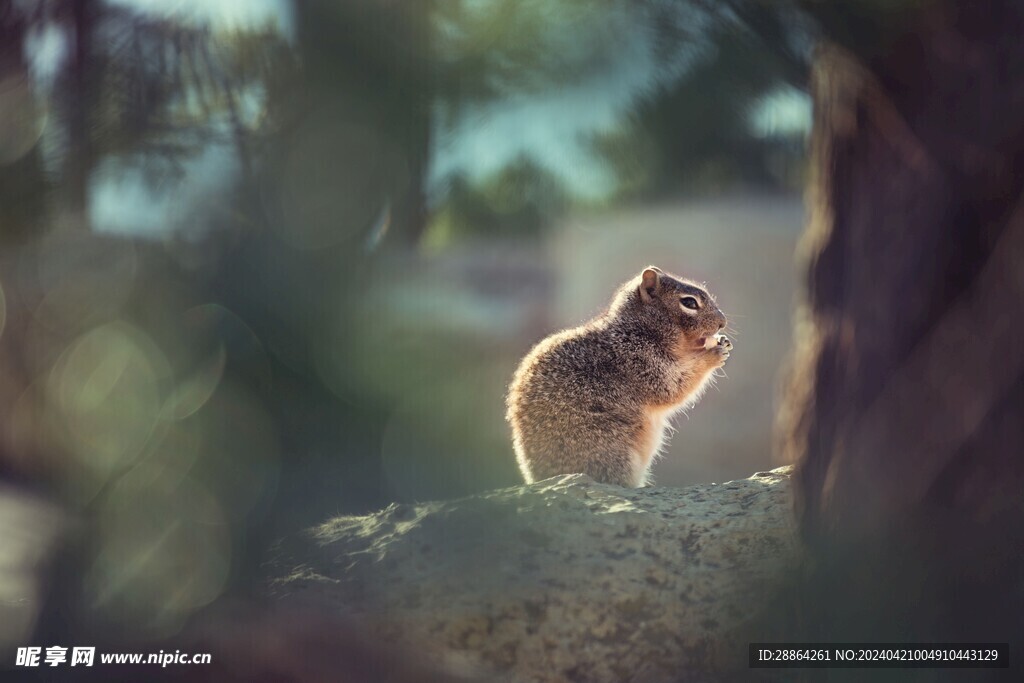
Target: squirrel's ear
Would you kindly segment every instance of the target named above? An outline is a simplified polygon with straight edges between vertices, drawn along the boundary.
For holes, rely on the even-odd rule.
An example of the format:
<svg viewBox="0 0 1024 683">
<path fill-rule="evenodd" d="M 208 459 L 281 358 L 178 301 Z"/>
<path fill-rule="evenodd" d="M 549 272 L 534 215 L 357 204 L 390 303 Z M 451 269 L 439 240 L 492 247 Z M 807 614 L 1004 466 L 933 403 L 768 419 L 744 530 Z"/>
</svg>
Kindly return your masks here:
<svg viewBox="0 0 1024 683">
<path fill-rule="evenodd" d="M 660 289 L 660 285 L 661 271 L 652 266 L 644 270 L 641 276 L 641 282 L 639 290 L 641 298 L 644 303 L 650 302 L 654 296 Z"/>
</svg>

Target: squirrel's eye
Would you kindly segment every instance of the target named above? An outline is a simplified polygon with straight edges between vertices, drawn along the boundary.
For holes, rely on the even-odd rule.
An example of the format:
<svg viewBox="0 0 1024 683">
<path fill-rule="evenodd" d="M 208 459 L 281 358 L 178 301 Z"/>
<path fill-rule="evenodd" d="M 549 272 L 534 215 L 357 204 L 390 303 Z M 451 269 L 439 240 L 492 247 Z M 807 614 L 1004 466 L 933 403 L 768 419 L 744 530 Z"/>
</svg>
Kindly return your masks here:
<svg viewBox="0 0 1024 683">
<path fill-rule="evenodd" d="M 695 297 L 691 296 L 685 296 L 680 299 L 680 302 L 683 307 L 692 310 L 698 310 L 699 305 Z"/>
</svg>

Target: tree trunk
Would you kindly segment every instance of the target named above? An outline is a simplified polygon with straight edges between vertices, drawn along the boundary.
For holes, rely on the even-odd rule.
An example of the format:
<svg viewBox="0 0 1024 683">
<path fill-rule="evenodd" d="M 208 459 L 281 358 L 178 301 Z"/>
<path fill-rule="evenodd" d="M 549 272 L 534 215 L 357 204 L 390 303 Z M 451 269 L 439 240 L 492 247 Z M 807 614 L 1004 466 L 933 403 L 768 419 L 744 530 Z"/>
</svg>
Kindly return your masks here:
<svg viewBox="0 0 1024 683">
<path fill-rule="evenodd" d="M 49 189 L 45 177 L 41 147 L 38 142 L 43 126 L 41 108 L 34 112 L 36 102 L 25 54 L 25 42 L 30 29 L 31 19 L 26 12 L 14 7 L 10 1 L 0 0 L 0 230 L 0 245 L 4 246 L 23 241 L 40 229 L 44 219 L 46 194 Z M 3 327 L 3 303 L 0 291 L 0 332 Z"/>
<path fill-rule="evenodd" d="M 77 0 L 62 9 L 69 12 L 72 45 L 64 98 L 65 115 L 67 123 L 67 151 L 62 182 L 61 208 L 66 212 L 71 225 L 80 228 L 89 228 L 89 179 L 94 163 L 93 117 L 96 106 L 96 67 L 92 47 L 93 33 L 96 29 L 97 19 L 95 2 L 91 0 Z"/>
<path fill-rule="evenodd" d="M 353 256 L 385 246 L 415 247 L 427 222 L 425 187 L 430 159 L 431 135 L 431 110 L 435 93 L 431 47 L 431 0 L 403 3 L 356 0 L 341 3 L 318 0 L 296 5 L 300 52 L 305 81 L 306 133 L 313 126 L 320 126 L 315 151 L 336 157 L 325 163 L 335 176 L 336 188 L 332 191 L 333 215 L 318 237 L 324 241 L 338 241 L 338 230 L 347 230 L 349 242 L 361 248 Z M 327 126 L 318 122 L 327 117 Z"/>
<path fill-rule="evenodd" d="M 798 463 L 795 486 L 804 535 L 818 554 L 813 632 L 818 637 L 999 640 L 1003 642 L 1023 632 L 1024 567 L 1018 551 L 1024 541 L 1024 329 L 1024 173 L 1024 41 L 1024 9 L 1019 3 L 996 1 L 926 3 L 891 44 L 862 58 L 833 46 L 820 49 L 813 79 L 815 110 L 809 226 L 802 246 L 808 274 L 807 296 L 798 317 L 795 368 L 779 415 L 783 455 Z"/>
</svg>

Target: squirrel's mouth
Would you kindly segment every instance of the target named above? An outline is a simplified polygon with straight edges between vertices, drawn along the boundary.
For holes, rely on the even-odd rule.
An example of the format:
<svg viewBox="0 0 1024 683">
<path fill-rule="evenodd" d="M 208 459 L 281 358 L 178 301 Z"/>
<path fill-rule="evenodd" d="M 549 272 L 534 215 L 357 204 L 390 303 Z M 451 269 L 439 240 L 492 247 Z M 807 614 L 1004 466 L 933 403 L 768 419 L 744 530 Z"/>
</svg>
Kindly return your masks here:
<svg viewBox="0 0 1024 683">
<path fill-rule="evenodd" d="M 706 349 L 710 349 L 717 345 L 719 341 L 717 334 L 713 336 L 708 336 L 699 338 L 696 343 L 696 348 Z"/>
</svg>

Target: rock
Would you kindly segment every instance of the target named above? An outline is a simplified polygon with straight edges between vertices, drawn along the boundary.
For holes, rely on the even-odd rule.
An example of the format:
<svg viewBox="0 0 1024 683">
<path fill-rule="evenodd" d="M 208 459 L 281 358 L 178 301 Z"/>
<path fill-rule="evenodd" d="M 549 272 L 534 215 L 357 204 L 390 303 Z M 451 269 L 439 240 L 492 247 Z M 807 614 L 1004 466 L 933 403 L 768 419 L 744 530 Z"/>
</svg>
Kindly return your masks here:
<svg viewBox="0 0 1024 683">
<path fill-rule="evenodd" d="M 393 506 L 371 516 L 335 518 L 284 544 L 271 592 L 281 603 L 324 609 L 356 621 L 375 639 L 435 655 L 443 666 L 476 672 L 487 680 L 542 681 L 658 681 L 702 680 L 747 667 L 747 626 L 799 563 L 799 545 L 791 511 L 788 468 L 781 468 L 743 480 L 681 489 L 629 489 L 597 483 L 585 475 L 567 475 L 453 501 Z"/>
</svg>

